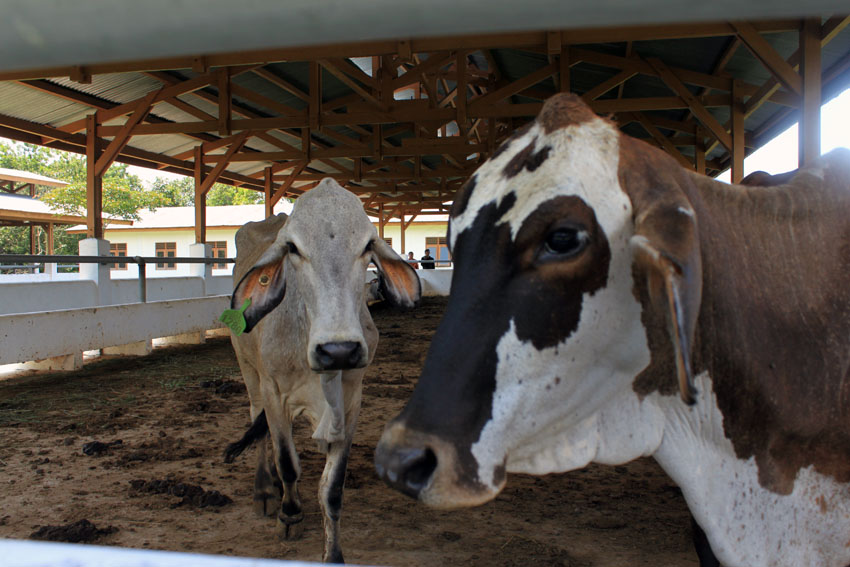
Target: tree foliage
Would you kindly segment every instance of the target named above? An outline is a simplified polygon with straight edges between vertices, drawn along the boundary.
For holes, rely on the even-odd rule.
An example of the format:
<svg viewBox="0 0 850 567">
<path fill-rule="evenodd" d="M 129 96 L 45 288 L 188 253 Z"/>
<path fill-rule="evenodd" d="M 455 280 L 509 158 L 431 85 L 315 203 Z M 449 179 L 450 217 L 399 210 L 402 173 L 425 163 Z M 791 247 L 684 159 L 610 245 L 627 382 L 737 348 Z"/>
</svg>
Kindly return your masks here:
<svg viewBox="0 0 850 567">
<path fill-rule="evenodd" d="M 85 216 L 87 174 L 85 157 L 75 154 L 29 144 L 0 142 L 0 167 L 32 172 L 68 182 L 67 186 L 54 188 L 38 187 L 36 196 L 59 212 L 81 216 Z M 146 190 L 138 176 L 129 173 L 127 164 L 114 163 L 103 176 L 103 211 L 108 215 L 126 219 L 138 220 L 142 209 L 154 210 L 159 207 L 194 206 L 194 178 L 182 177 L 175 179 L 157 178 Z M 208 206 L 236 205 L 263 203 L 263 193 L 216 183 L 208 193 L 206 202 Z M 30 252 L 29 227 L 0 227 L 0 254 L 25 254 Z M 56 225 L 54 233 L 55 254 L 77 254 L 78 243 L 84 236 L 66 234 L 66 227 Z M 46 236 L 43 229 L 36 227 L 38 252 L 46 252 Z"/>
</svg>

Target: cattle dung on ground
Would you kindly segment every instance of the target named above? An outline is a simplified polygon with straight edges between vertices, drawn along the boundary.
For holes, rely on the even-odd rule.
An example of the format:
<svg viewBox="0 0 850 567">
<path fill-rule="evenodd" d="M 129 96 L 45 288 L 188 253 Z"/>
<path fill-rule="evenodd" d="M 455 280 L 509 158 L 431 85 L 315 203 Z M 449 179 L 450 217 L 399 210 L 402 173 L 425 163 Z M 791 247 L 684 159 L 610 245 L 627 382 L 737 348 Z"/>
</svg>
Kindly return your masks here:
<svg viewBox="0 0 850 567">
<path fill-rule="evenodd" d="M 158 349 L 149 357 L 104 359 L 76 372 L 43 374 L 0 381 L 0 537 L 25 539 L 44 526 L 70 526 L 85 519 L 99 530 L 115 529 L 93 541 L 101 545 L 318 561 L 322 553 L 321 515 L 316 498 L 304 498 L 304 538 L 282 542 L 273 536 L 275 519 L 254 517 L 251 504 L 256 448 L 248 450 L 230 465 L 222 460 L 224 445 L 238 438 L 248 425 L 248 400 L 229 339 L 215 337 L 204 345 Z M 592 467 L 572 473 L 539 477 L 511 475 L 508 487 L 496 500 L 478 508 L 449 512 L 432 511 L 387 487 L 374 473 L 373 452 L 386 421 L 399 412 L 413 390 L 433 332 L 446 305 L 446 299 L 425 297 L 418 309 L 402 314 L 376 304 L 372 316 L 381 334 L 378 351 L 364 378 L 362 409 L 349 464 L 343 508 L 342 543 L 349 563 L 419 566 L 446 565 L 528 565 L 685 567 L 698 565 L 690 541 L 688 513 L 678 489 L 651 460 L 642 459 L 622 467 Z M 325 458 L 316 450 L 307 421 L 295 420 L 295 441 L 300 450 L 304 495 L 315 495 Z M 181 484 L 224 495 L 234 502 L 221 506 L 178 505 L 185 497 L 151 489 Z M 82 446 L 95 440 L 107 444 L 120 440 L 98 455 L 85 455 Z"/>
</svg>

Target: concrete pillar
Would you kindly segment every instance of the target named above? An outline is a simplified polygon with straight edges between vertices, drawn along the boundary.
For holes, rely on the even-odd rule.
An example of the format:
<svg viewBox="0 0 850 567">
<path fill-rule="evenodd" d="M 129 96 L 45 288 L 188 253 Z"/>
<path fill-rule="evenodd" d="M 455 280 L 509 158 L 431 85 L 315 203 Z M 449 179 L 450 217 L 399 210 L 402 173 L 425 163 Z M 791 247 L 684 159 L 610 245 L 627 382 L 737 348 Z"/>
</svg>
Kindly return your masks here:
<svg viewBox="0 0 850 567">
<path fill-rule="evenodd" d="M 77 353 L 54 357 L 38 361 L 30 361 L 21 364 L 20 369 L 23 370 L 70 371 L 77 370 L 83 366 L 83 355 L 81 351 Z"/>
<path fill-rule="evenodd" d="M 102 355 L 130 355 L 141 356 L 149 354 L 152 350 L 152 341 L 149 339 L 123 345 L 105 347 L 101 349 Z"/>
<path fill-rule="evenodd" d="M 212 276 L 212 264 L 190 264 L 190 275 L 193 277 L 198 277 L 202 279 L 203 283 L 202 285 L 203 295 L 207 296 L 207 286 Z M 198 258 L 212 257 L 212 245 L 204 243 L 194 243 L 189 246 L 189 257 Z"/>
<path fill-rule="evenodd" d="M 110 271 L 112 264 L 86 263 L 80 264 L 80 280 L 93 280 L 98 288 L 98 305 L 108 305 L 112 304 L 112 291 Z M 79 254 L 82 256 L 110 256 L 110 242 L 104 239 L 88 238 L 80 241 L 79 246 Z"/>
</svg>

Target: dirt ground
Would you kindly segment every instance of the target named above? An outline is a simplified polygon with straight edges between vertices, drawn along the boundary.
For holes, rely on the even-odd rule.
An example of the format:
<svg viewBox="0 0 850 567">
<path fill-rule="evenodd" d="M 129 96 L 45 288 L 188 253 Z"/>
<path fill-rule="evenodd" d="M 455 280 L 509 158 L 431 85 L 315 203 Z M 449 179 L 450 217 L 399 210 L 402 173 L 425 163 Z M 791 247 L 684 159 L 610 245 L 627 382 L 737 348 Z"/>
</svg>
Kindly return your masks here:
<svg viewBox="0 0 850 567">
<path fill-rule="evenodd" d="M 296 422 L 296 434 L 303 470 L 301 492 L 305 515 L 301 539 L 282 541 L 276 538 L 274 519 L 254 517 L 251 506 L 256 450 L 248 450 L 231 465 L 223 463 L 222 452 L 227 443 L 238 439 L 249 424 L 247 398 L 229 340 L 218 338 L 197 346 L 159 349 L 147 357 L 99 360 L 74 373 L 27 376 L 0 381 L 0 537 L 82 541 L 103 545 L 316 561 L 321 559 L 321 519 L 315 493 L 323 465 L 305 422 Z M 435 512 L 386 487 L 374 474 L 372 453 L 386 421 L 398 412 L 413 389 L 431 337 L 445 306 L 445 299 L 425 298 L 420 309 L 402 314 L 378 306 L 373 315 L 382 335 L 374 363 L 369 369 L 364 385 L 363 407 L 346 480 L 342 542 L 347 562 L 366 564 L 423 566 L 444 565 L 686 566 L 698 564 L 690 542 L 690 519 L 680 492 L 653 461 L 645 459 L 620 467 L 592 466 L 584 470 L 543 477 L 511 475 L 506 489 L 495 501 L 478 508 L 452 512 Z"/>
</svg>

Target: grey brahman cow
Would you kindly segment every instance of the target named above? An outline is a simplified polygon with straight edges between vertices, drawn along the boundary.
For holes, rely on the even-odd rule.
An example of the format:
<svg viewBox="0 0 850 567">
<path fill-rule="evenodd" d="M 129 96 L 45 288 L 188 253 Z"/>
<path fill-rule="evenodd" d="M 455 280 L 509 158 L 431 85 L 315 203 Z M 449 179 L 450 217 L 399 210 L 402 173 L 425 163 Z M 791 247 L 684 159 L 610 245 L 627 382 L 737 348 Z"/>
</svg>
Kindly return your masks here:
<svg viewBox="0 0 850 567">
<path fill-rule="evenodd" d="M 359 412 L 363 376 L 378 344 L 378 333 L 366 305 L 366 273 L 370 262 L 377 266 L 384 297 L 394 305 L 409 309 L 418 302 L 421 292 L 417 274 L 379 237 L 356 196 L 326 178 L 320 185 L 297 198 L 290 216 L 281 215 L 243 226 L 237 233 L 237 250 L 232 307 L 244 317 L 244 333 L 231 336 L 250 400 L 253 425 L 243 439 L 227 448 L 226 459 L 231 460 L 254 439 L 261 439 L 254 495 L 256 512 L 269 515 L 276 512 L 281 532 L 288 537 L 293 526 L 303 520 L 297 484 L 301 472 L 292 435 L 292 419 L 304 414 L 314 429 L 313 437 L 327 456 L 319 488 L 325 538 L 323 561 L 343 562 L 339 538 L 339 522 L 346 465 Z M 273 476 L 266 454 L 266 432 L 271 436 L 276 472 Z"/>
</svg>

